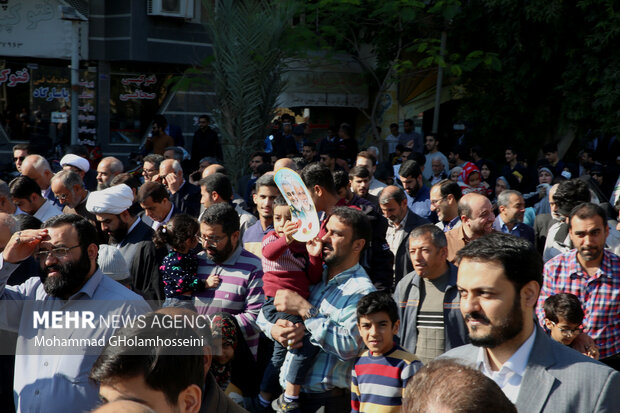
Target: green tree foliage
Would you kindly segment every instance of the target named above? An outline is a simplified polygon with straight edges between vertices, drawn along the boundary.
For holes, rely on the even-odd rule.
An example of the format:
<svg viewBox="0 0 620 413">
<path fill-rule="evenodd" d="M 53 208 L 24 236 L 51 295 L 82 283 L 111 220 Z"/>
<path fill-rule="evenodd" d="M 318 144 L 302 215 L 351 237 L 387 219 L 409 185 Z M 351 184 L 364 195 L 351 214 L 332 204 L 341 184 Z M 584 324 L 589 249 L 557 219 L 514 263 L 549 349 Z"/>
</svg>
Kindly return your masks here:
<svg viewBox="0 0 620 413">
<path fill-rule="evenodd" d="M 287 1 L 239 0 L 231 1 L 225 0 L 205 1 L 210 13 L 207 25 L 213 44 L 214 55 L 206 67 L 195 69 L 202 73 L 206 69 L 211 70 L 216 96 L 216 106 L 214 115 L 222 137 L 225 162 L 232 178 L 236 178 L 245 172 L 250 153 L 261 148 L 276 104 L 276 100 L 282 90 L 281 74 L 284 69 L 283 59 L 286 54 L 281 45 L 289 27 L 294 11 L 291 3 Z"/>
<path fill-rule="evenodd" d="M 449 49 L 456 53 L 467 53 L 472 50 L 482 50 L 496 55 L 502 67 L 497 71 L 483 66 L 463 74 L 459 81 L 467 96 L 462 103 L 461 116 L 473 126 L 475 141 L 484 145 L 490 150 L 501 150 L 508 140 L 517 143 L 533 157 L 543 142 L 575 134 L 580 137 L 620 133 L 620 17 L 617 0 L 588 0 L 573 2 L 558 0 L 488 0 L 468 3 L 453 20 L 453 32 L 460 34 L 449 38 Z"/>
</svg>

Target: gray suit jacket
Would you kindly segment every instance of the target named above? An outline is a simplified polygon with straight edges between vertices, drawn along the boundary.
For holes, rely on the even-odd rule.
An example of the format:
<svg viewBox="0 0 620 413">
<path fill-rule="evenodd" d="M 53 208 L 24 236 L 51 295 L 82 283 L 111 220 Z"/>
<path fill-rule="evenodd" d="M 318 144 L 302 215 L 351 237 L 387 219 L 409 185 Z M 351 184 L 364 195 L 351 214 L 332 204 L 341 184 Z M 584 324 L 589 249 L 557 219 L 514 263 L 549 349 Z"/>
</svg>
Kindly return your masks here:
<svg viewBox="0 0 620 413">
<path fill-rule="evenodd" d="M 540 327 L 537 327 L 536 337 L 521 384 L 516 404 L 517 410 L 521 413 L 533 413 L 542 412 L 549 413 L 568 412 L 573 413 L 616 412 L 620 411 L 620 373 L 549 338 Z M 440 356 L 463 360 L 469 364 L 475 364 L 479 348 L 472 345 L 465 345 L 452 350 Z"/>
</svg>

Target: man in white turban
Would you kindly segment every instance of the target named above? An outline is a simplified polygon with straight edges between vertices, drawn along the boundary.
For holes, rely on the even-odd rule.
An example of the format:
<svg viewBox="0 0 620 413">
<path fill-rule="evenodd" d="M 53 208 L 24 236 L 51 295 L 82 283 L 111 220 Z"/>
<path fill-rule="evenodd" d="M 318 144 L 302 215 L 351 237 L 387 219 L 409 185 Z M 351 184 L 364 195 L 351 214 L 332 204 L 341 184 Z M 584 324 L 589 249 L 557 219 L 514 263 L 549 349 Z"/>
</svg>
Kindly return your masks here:
<svg viewBox="0 0 620 413">
<path fill-rule="evenodd" d="M 133 288 L 137 292 L 141 294 L 148 300 L 160 300 L 162 297 L 159 274 L 159 259 L 152 239 L 154 231 L 139 218 L 130 212 L 130 208 L 133 202 L 133 193 L 130 187 L 124 184 L 120 184 L 98 191 L 91 192 L 86 205 L 87 210 L 95 215 L 97 221 L 103 232 L 109 236 L 109 244 L 118 248 L 129 265 Z"/>
</svg>

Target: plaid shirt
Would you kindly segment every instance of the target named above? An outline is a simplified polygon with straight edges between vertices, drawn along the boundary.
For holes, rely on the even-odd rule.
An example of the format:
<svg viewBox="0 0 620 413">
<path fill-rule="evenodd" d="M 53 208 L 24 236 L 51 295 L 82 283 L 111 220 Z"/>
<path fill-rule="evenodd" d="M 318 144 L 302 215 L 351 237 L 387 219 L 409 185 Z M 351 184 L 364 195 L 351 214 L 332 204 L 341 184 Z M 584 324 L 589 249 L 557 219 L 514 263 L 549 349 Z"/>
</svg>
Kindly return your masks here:
<svg viewBox="0 0 620 413">
<path fill-rule="evenodd" d="M 302 392 L 309 393 L 317 393 L 324 392 L 337 388 L 349 389 L 352 369 L 363 343 L 357 327 L 356 310 L 357 303 L 361 298 L 375 289 L 366 272 L 360 265 L 356 265 L 328 280 L 326 271 L 323 275 L 323 280 L 311 288 L 309 302 L 319 310 L 319 315 L 305 321 L 305 326 L 311 335 L 310 341 L 321 348 L 302 386 Z M 273 324 L 267 322 L 261 311 L 257 321 L 262 330 L 271 339 L 270 333 Z M 291 353 L 288 352 L 280 372 L 280 382 L 284 388 L 286 373 L 291 361 Z"/>
<path fill-rule="evenodd" d="M 600 357 L 605 358 L 620 353 L 620 257 L 604 249 L 602 262 L 600 267 L 595 275 L 589 276 L 583 269 L 577 259 L 577 250 L 575 249 L 555 257 L 546 263 L 544 269 L 544 281 L 538 301 L 537 311 L 540 323 L 544 324 L 544 312 L 543 305 L 546 298 L 559 293 L 572 293 L 580 299 L 585 315 L 583 325 L 585 333 L 589 334 L 600 348 Z"/>
</svg>

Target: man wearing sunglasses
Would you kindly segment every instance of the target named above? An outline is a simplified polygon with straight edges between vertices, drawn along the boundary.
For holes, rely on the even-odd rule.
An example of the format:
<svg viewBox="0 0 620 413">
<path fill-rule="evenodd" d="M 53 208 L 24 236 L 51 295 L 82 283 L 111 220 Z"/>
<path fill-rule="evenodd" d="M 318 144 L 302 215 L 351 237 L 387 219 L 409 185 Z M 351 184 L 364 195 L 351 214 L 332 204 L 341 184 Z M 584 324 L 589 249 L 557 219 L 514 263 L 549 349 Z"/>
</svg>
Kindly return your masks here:
<svg viewBox="0 0 620 413">
<path fill-rule="evenodd" d="M 0 257 L 0 302 L 2 306 L 1 328 L 18 333 L 19 337 L 16 351 L 14 385 L 15 406 L 17 411 L 66 412 L 69 405 L 71 411 L 89 411 L 98 404 L 98 386 L 88 380 L 88 374 L 100 349 L 97 345 L 77 345 L 62 344 L 61 338 L 107 341 L 116 328 L 99 324 L 100 317 L 108 317 L 113 314 L 124 316 L 136 316 L 150 311 L 147 303 L 139 296 L 103 274 L 97 267 L 98 246 L 92 241 L 96 239 L 95 227 L 79 215 L 60 215 L 45 222 L 43 229 L 19 231 L 11 237 Z M 40 276 L 30 278 L 21 285 L 7 286 L 6 281 L 22 260 L 32 255 L 36 256 L 40 266 Z M 59 313 L 63 316 L 62 327 L 40 322 L 47 317 L 51 318 Z M 97 325 L 92 327 L 77 321 L 88 312 L 97 320 Z M 58 344 L 41 345 L 42 341 L 53 337 L 58 339 Z M 76 324 L 65 324 L 69 319 L 69 314 L 73 315 Z M 63 402 L 57 402 L 60 394 Z"/>
<path fill-rule="evenodd" d="M 20 174 L 22 173 L 21 168 L 24 160 L 29 154 L 29 145 L 25 144 L 18 144 L 13 146 L 13 159 L 15 166 L 17 170 Z"/>
</svg>

